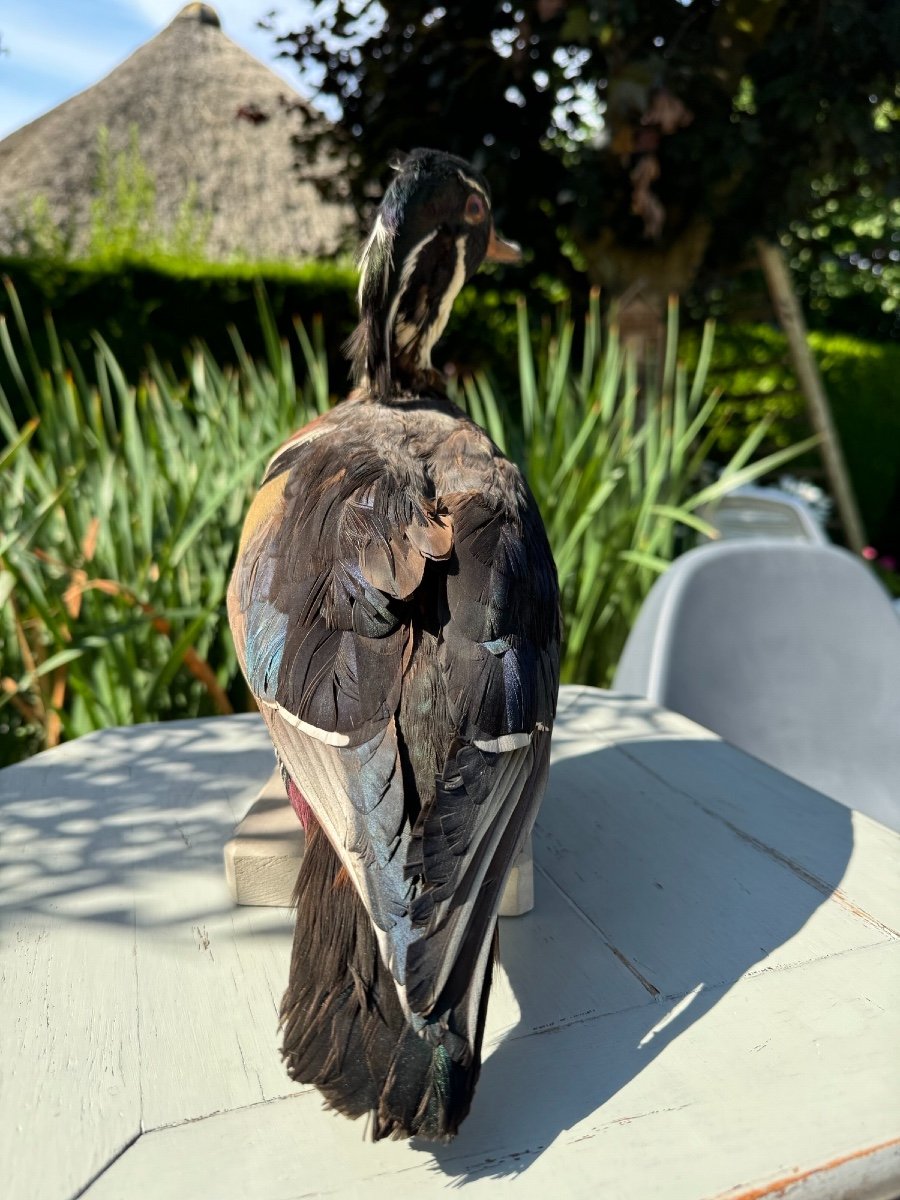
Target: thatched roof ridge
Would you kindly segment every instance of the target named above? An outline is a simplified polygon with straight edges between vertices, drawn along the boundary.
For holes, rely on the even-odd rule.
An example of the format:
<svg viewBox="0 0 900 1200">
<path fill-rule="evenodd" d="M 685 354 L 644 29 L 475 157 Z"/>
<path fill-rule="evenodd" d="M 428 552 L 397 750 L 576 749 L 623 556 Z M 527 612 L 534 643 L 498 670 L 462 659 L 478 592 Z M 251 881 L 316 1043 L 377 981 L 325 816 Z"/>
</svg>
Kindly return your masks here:
<svg viewBox="0 0 900 1200">
<path fill-rule="evenodd" d="M 212 215 L 206 249 L 210 258 L 225 259 L 238 255 L 254 259 L 293 260 L 334 253 L 350 225 L 349 209 L 323 202 L 314 186 L 298 176 L 291 137 L 304 131 L 303 113 L 323 119 L 278 76 L 224 35 L 216 12 L 206 4 L 190 3 L 165 28 L 97 83 L 0 141 L 0 251 L 15 251 L 12 232 L 21 225 L 21 213 L 35 196 L 45 196 L 54 222 L 75 232 L 75 248 L 83 248 L 90 225 L 92 199 L 98 167 L 98 130 L 107 128 L 111 155 L 128 149 L 132 128 L 137 127 L 140 155 L 156 185 L 157 211 L 162 227 L 173 225 L 190 187 L 195 187 L 197 208 Z"/>
</svg>

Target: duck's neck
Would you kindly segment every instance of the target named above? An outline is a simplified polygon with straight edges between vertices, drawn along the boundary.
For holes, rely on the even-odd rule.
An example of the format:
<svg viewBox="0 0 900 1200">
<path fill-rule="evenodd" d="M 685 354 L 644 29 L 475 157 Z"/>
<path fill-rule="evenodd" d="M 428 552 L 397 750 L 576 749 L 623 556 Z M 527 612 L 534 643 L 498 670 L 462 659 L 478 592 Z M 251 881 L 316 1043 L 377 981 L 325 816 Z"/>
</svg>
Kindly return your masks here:
<svg viewBox="0 0 900 1200">
<path fill-rule="evenodd" d="M 350 344 L 356 382 L 379 397 L 445 389 L 443 377 L 431 367 L 431 353 L 448 322 L 453 304 L 467 276 L 465 237 L 454 239 L 449 233 L 436 229 L 409 247 L 400 263 L 394 263 L 390 245 L 379 245 L 379 222 L 364 250 L 359 291 L 360 322 Z"/>
</svg>

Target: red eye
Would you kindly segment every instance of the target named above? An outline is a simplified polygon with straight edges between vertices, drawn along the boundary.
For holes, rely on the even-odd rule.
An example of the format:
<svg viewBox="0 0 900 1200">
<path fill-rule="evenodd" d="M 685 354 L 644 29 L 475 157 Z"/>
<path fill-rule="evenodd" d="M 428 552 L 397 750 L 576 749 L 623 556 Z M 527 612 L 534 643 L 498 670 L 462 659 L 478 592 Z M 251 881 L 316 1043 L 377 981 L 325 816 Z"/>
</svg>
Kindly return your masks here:
<svg viewBox="0 0 900 1200">
<path fill-rule="evenodd" d="M 464 213 L 466 221 L 472 224 L 477 224 L 482 222 L 485 218 L 487 214 L 487 209 L 483 198 L 476 193 L 471 193 L 467 200 Z"/>
</svg>

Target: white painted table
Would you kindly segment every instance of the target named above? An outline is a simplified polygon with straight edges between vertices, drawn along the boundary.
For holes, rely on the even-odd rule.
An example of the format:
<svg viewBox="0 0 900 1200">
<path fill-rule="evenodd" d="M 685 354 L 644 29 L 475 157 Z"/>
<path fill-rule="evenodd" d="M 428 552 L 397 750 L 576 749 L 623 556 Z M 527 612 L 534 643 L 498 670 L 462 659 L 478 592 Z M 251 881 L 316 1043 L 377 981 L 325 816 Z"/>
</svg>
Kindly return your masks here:
<svg viewBox="0 0 900 1200">
<path fill-rule="evenodd" d="M 2 948 L 0 955 L 0 1195 L 6 1200 L 257 1200 L 326 1196 L 435 1196 L 464 1181 L 477 1194 L 617 1200 L 787 1197 L 884 1198 L 900 1195 L 900 837 L 743 755 L 682 718 L 593 689 L 564 688 L 550 784 L 535 836 L 536 910 L 502 925 L 502 964 L 488 1016 L 487 1056 L 471 1116 L 451 1146 L 364 1142 L 363 1125 L 323 1112 L 317 1092 L 290 1084 L 277 1053 L 277 1007 L 287 974 L 291 918 L 285 910 L 233 907 L 222 871 L 222 847 L 272 766 L 262 721 L 248 716 L 106 731 L 1 772 Z"/>
</svg>

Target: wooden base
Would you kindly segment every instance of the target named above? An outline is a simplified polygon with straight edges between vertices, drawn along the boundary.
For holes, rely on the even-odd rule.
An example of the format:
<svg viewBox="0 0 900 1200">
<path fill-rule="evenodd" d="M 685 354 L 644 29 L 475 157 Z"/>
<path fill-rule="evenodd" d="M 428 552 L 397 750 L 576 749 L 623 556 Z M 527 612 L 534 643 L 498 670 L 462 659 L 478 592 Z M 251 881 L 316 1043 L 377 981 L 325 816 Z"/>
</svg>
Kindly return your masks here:
<svg viewBox="0 0 900 1200">
<path fill-rule="evenodd" d="M 275 771 L 266 783 L 224 849 L 225 873 L 231 895 L 238 905 L 289 907 L 305 845 L 303 829 L 287 798 L 279 770 Z M 530 835 L 514 863 L 501 900 L 500 915 L 505 917 L 524 915 L 534 907 L 532 843 Z"/>
</svg>

